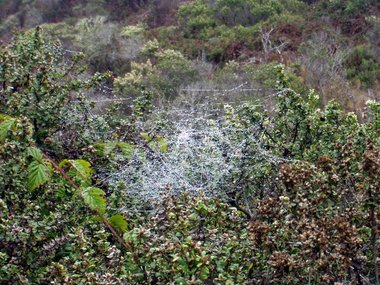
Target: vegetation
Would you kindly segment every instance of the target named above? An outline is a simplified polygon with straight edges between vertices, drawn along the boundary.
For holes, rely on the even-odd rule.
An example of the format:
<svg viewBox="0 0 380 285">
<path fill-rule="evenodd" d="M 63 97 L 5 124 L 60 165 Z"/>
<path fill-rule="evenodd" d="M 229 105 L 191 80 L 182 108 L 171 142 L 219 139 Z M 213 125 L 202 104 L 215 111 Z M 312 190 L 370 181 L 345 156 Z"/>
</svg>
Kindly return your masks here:
<svg viewBox="0 0 380 285">
<path fill-rule="evenodd" d="M 380 103 L 375 100 L 378 92 L 380 67 L 378 46 L 379 6 L 376 1 L 255 1 L 203 1 L 61 1 L 0 1 L 0 28 L 4 42 L 0 49 L 0 284 L 380 284 L 379 259 L 380 235 Z"/>
</svg>

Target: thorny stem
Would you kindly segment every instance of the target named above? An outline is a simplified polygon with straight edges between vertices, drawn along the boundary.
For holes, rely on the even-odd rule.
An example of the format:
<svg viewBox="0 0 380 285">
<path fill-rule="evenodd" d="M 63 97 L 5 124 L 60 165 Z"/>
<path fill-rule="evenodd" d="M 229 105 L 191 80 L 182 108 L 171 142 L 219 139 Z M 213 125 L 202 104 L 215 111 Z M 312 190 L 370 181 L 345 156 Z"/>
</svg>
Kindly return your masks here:
<svg viewBox="0 0 380 285">
<path fill-rule="evenodd" d="M 119 242 L 122 246 L 128 250 L 132 249 L 117 232 L 108 221 L 106 217 L 99 211 L 98 210 L 94 210 L 95 213 L 99 216 L 103 223 L 112 234 Z M 79 189 L 79 186 L 66 174 L 64 170 L 55 163 L 50 157 L 45 154 L 44 153 L 44 158 L 51 164 L 53 168 L 60 172 L 64 179 L 70 183 L 75 189 Z"/>
</svg>

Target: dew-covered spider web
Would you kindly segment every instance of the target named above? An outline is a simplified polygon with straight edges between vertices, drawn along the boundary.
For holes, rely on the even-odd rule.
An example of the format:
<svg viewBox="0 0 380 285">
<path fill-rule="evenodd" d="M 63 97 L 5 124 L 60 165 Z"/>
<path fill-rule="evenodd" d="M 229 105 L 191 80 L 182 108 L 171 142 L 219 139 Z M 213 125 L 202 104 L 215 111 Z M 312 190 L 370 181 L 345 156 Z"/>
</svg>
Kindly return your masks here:
<svg viewBox="0 0 380 285">
<path fill-rule="evenodd" d="M 259 125 L 253 124 L 243 127 L 237 122 L 229 121 L 224 118 L 225 112 L 233 112 L 234 108 L 230 105 L 224 104 L 210 98 L 204 98 L 200 102 L 189 104 L 184 102 L 168 109 L 156 109 L 152 120 L 142 123 L 144 129 L 151 129 L 153 133 L 159 124 L 160 135 L 165 139 L 167 146 L 167 152 L 158 152 L 152 156 L 143 156 L 137 149 L 133 156 L 114 173 L 107 177 L 106 182 L 115 188 L 122 183 L 127 195 L 148 202 L 159 200 L 163 193 L 177 194 L 183 192 L 188 192 L 194 194 L 201 192 L 209 196 L 224 196 L 240 187 L 249 187 L 249 185 L 239 185 L 240 180 L 255 182 L 255 167 L 260 168 L 278 164 L 284 160 L 266 150 L 263 144 L 263 135 Z M 249 103 L 250 108 L 262 108 L 261 104 L 256 104 Z M 160 120 L 164 120 L 166 124 L 160 124 Z M 248 104 L 240 101 L 239 105 Z"/>
</svg>

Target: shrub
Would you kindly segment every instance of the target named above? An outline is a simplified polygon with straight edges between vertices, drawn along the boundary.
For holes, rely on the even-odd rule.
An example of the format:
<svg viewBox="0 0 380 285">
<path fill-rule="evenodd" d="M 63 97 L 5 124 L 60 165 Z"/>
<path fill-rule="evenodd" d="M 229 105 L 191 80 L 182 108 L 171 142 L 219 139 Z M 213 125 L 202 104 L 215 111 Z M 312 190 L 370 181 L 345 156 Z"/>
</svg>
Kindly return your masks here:
<svg viewBox="0 0 380 285">
<path fill-rule="evenodd" d="M 117 74 L 122 74 L 129 70 L 130 65 L 130 61 L 136 57 L 142 45 L 139 40 L 135 41 L 123 38 L 120 34 L 118 26 L 114 23 L 107 22 L 106 18 L 103 16 L 99 16 L 92 18 L 85 18 L 79 21 L 76 25 L 77 32 L 75 44 L 80 50 L 84 52 L 86 59 L 93 70 L 99 72 L 111 71 Z"/>
<path fill-rule="evenodd" d="M 203 30 L 213 26 L 216 24 L 212 18 L 212 9 L 202 0 L 198 0 L 193 2 L 179 6 L 178 15 L 179 26 L 183 31 L 185 37 L 193 37 L 202 32 Z"/>
<path fill-rule="evenodd" d="M 137 96 L 142 91 L 148 91 L 154 94 L 155 98 L 173 98 L 178 92 L 178 88 L 185 83 L 193 81 L 196 77 L 196 72 L 189 61 L 179 52 L 170 49 L 164 50 L 160 49 L 156 40 L 148 42 L 146 46 L 142 48 L 142 53 L 147 56 L 150 56 L 152 60 L 148 59 L 145 63 L 132 63 L 132 70 L 123 77 L 119 77 L 115 79 L 115 87 L 117 92 L 132 96 Z"/>
<path fill-rule="evenodd" d="M 236 210 L 217 200 L 209 199 L 202 196 L 192 197 L 185 195 L 174 197 L 167 195 L 164 203 L 157 214 L 150 218 L 144 226 L 138 227 L 124 234 L 124 238 L 135 248 L 135 252 L 128 255 L 130 260 L 125 264 L 130 284 L 166 284 L 173 281 L 179 284 L 203 284 L 209 282 L 219 282 L 225 284 L 244 284 L 249 270 L 249 261 L 252 253 L 249 246 L 250 242 L 247 236 L 246 223 Z"/>
<path fill-rule="evenodd" d="M 360 85 L 363 87 L 370 87 L 380 80 L 380 63 L 376 60 L 371 52 L 370 48 L 366 46 L 357 46 L 354 50 L 348 57 L 345 63 L 347 70 L 347 78 L 352 82 Z"/>
<path fill-rule="evenodd" d="M 85 283 L 108 284 L 123 277 L 123 270 L 121 266 L 120 250 L 110 245 L 108 239 L 110 234 L 124 243 L 116 231 L 126 229 L 126 222 L 121 215 L 106 217 L 106 207 L 105 192 L 98 188 L 91 187 L 93 170 L 88 161 L 77 159 L 65 159 L 58 165 L 48 155 L 59 157 L 61 148 L 74 147 L 65 141 L 54 141 L 53 136 L 57 131 L 61 135 L 70 133 L 71 140 L 87 145 L 89 142 L 83 134 L 91 123 L 85 100 L 80 93 L 97 85 L 105 76 L 98 75 L 84 80 L 80 79 L 82 67 L 78 68 L 79 58 L 73 61 L 63 60 L 60 48 L 43 40 L 38 29 L 33 32 L 18 36 L 13 43 L 0 51 L 1 112 L 0 119 L 0 284 L 33 284 L 62 283 L 75 284 Z M 83 116 L 74 129 L 68 131 L 65 122 L 71 99 L 81 102 L 74 108 Z M 110 229 L 110 233 L 106 232 L 97 221 L 88 217 L 91 212 Z M 74 149 L 65 154 L 76 153 L 81 150 Z"/>
<path fill-rule="evenodd" d="M 72 62 L 68 63 L 63 60 L 62 51 L 58 45 L 52 45 L 44 41 L 40 34 L 40 29 L 34 31 L 17 37 L 13 43 L 7 49 L 3 48 L 0 54 L 0 77 L 1 87 L 0 100 L 2 103 L 0 107 L 0 113 L 16 117 L 25 116 L 29 119 L 33 126 L 34 130 L 34 138 L 38 144 L 42 144 L 46 138 L 51 138 L 52 135 L 62 130 L 62 122 L 67 114 L 65 109 L 66 103 L 73 99 L 75 93 L 77 98 L 87 90 L 95 86 L 102 81 L 105 77 L 98 74 L 85 80 L 71 78 L 72 74 L 77 74 L 78 76 L 83 73 L 85 69 L 80 65 L 82 58 L 80 54 L 72 58 Z"/>
<path fill-rule="evenodd" d="M 271 283 L 281 284 L 298 283 L 323 283 L 346 282 L 373 284 L 376 278 L 378 239 L 377 227 L 379 216 L 375 201 L 379 199 L 376 187 L 379 174 L 378 161 L 380 138 L 378 134 L 380 108 L 378 103 L 368 102 L 371 117 L 367 123 L 360 124 L 354 114 L 344 114 L 339 105 L 331 101 L 323 110 L 318 108 L 318 96 L 312 91 L 308 94 L 300 95 L 288 88 L 288 79 L 282 68 L 277 67 L 278 81 L 277 105 L 272 116 L 262 113 L 257 107 L 247 104 L 237 108 L 227 107 L 222 122 L 208 121 L 213 127 L 202 132 L 199 128 L 204 125 L 203 121 L 190 120 L 196 128 L 188 131 L 181 127 L 177 139 L 169 139 L 168 152 L 152 161 L 131 161 L 115 179 L 121 179 L 127 185 L 132 196 L 137 195 L 156 202 L 161 197 L 157 213 L 143 226 L 135 228 L 125 234 L 125 239 L 134 245 L 137 257 L 129 254 L 128 274 L 132 283 L 164 284 L 174 280 L 180 284 L 214 282 L 224 282 L 234 284 Z M 203 189 L 207 197 L 197 196 Z M 195 197 L 188 196 L 188 192 L 195 193 Z M 138 169 L 130 169 L 135 165 L 139 165 Z"/>
</svg>

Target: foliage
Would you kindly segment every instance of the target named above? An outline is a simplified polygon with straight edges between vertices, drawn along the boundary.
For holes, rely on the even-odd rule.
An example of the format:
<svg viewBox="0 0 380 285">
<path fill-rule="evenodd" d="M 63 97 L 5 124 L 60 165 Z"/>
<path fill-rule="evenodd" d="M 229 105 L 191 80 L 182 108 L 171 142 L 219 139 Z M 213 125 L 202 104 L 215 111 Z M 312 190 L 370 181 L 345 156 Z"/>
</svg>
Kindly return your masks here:
<svg viewBox="0 0 380 285">
<path fill-rule="evenodd" d="M 197 0 L 180 6 L 178 11 L 179 23 L 180 26 L 185 33 L 185 36 L 191 36 L 199 34 L 205 29 L 214 26 L 215 24 L 211 16 L 213 12 L 207 4 L 202 0 Z"/>
<path fill-rule="evenodd" d="M 12 44 L 7 48 L 2 48 L 0 55 L 0 83 L 1 81 L 0 98 L 1 103 L 0 110 L 1 113 L 16 117 L 21 116 L 26 116 L 31 121 L 34 131 L 34 138 L 39 145 L 47 138 L 63 129 L 61 124 L 67 114 L 65 107 L 69 101 L 73 99 L 74 93 L 78 96 L 84 92 L 99 84 L 106 76 L 98 74 L 87 79 L 80 79 L 78 76 L 84 72 L 83 66 L 80 66 L 82 55 L 74 56 L 71 63 L 64 62 L 62 51 L 58 45 L 52 45 L 45 42 L 41 36 L 38 28 L 35 31 L 27 34 L 18 36 Z"/>
<path fill-rule="evenodd" d="M 249 260 L 252 253 L 245 226 L 246 222 L 241 217 L 236 210 L 217 200 L 207 199 L 201 195 L 197 197 L 191 197 L 187 195 L 182 195 L 178 197 L 165 196 L 163 205 L 158 213 L 154 216 L 142 227 L 137 227 L 125 233 L 124 237 L 133 247 L 135 251 L 128 254 L 128 260 L 125 264 L 129 282 L 133 284 L 166 284 L 172 282 L 179 284 L 203 284 L 209 282 L 215 282 L 225 284 L 244 284 L 246 279 L 250 264 Z"/>
<path fill-rule="evenodd" d="M 344 114 L 337 103 L 331 102 L 322 111 L 318 107 L 319 97 L 312 91 L 302 96 L 288 88 L 290 82 L 285 71 L 277 66 L 278 89 L 275 113 L 271 116 L 254 106 L 246 105 L 237 108 L 226 107 L 221 127 L 217 128 L 185 130 L 182 126 L 176 145 L 169 143 L 168 153 L 160 156 L 160 161 L 131 163 L 139 166 L 140 172 L 126 167 L 116 178 L 131 186 L 127 193 L 154 200 L 163 195 L 161 209 L 165 214 L 157 214 L 157 225 L 149 223 L 126 234 L 125 238 L 133 243 L 138 253 L 139 268 L 131 267 L 130 278 L 139 282 L 164 284 L 176 279 L 183 284 L 209 282 L 230 282 L 241 285 L 245 282 L 287 284 L 291 283 L 312 284 L 343 282 L 373 284 L 377 274 L 378 226 L 378 192 L 375 185 L 379 175 L 376 160 L 379 145 L 378 126 L 379 104 L 374 102 L 368 102 L 372 118 L 366 123 L 360 124 L 354 114 Z M 234 269 L 226 267 L 224 273 L 219 274 L 218 262 L 229 249 L 219 247 L 228 244 L 227 240 L 207 245 L 214 242 L 213 236 L 199 234 L 213 220 L 211 206 L 218 201 L 215 196 L 234 208 L 239 220 L 234 222 L 236 232 L 229 232 L 229 226 L 218 224 L 215 229 L 228 231 L 215 236 L 239 241 L 233 251 L 238 257 L 238 275 L 234 275 Z M 203 190 L 209 198 L 191 198 L 192 203 L 183 205 L 184 193 L 198 193 Z M 172 255 L 179 263 L 181 270 L 176 271 L 176 267 L 165 267 Z M 197 256 L 216 261 L 196 266 Z M 206 216 L 193 218 L 192 207 Z M 205 265 L 209 268 L 204 273 L 208 279 L 203 279 L 201 270 Z M 200 252 L 194 256 L 186 251 L 194 248 Z M 178 252 L 177 242 L 187 246 Z M 130 256 L 130 262 L 136 263 L 136 257 Z M 174 194 L 173 198 L 167 198 L 166 193 Z M 220 255 L 213 256 L 215 247 Z M 195 205 L 204 204 L 198 210 Z M 168 212 L 167 205 L 174 210 Z M 134 186 L 140 192 L 133 192 Z M 234 255 L 229 260 L 233 263 Z"/>
<path fill-rule="evenodd" d="M 151 57 L 144 63 L 131 62 L 131 71 L 124 76 L 116 78 L 114 83 L 116 91 L 125 95 L 135 97 L 141 94 L 144 96 L 148 93 L 152 93 L 155 98 L 172 98 L 178 93 L 178 88 L 186 82 L 188 83 L 192 81 L 196 78 L 196 72 L 189 61 L 178 51 L 162 49 L 159 48 L 157 41 L 150 41 L 142 50 L 143 54 Z"/>
<path fill-rule="evenodd" d="M 91 219 L 89 209 L 95 213 L 117 239 L 116 233 L 104 214 L 106 209 L 106 202 L 103 191 L 92 186 L 92 170 L 89 162 L 79 159 L 68 159 L 61 162 L 61 167 L 54 163 L 41 149 L 42 148 L 57 156 L 60 152 L 59 142 L 54 143 L 50 137 L 57 127 L 61 134 L 66 132 L 61 126 L 71 96 L 89 88 L 99 81 L 103 76 L 91 77 L 87 80 L 81 80 L 75 64 L 65 65 L 57 46 L 44 42 L 38 30 L 33 33 L 19 36 L 14 43 L 1 53 L 2 107 L 1 111 L 5 111 L 9 115 L 0 115 L 0 199 L 1 203 L 0 220 L 0 283 L 25 284 L 41 284 L 49 282 L 76 284 L 84 282 L 107 284 L 108 280 L 118 280 L 114 272 L 120 273 L 122 269 L 110 263 L 102 264 L 104 258 L 116 250 L 109 246 L 108 238 L 110 234 L 105 232 L 99 224 Z M 122 216 L 117 216 L 116 225 L 122 231 L 126 230 Z M 95 266 L 99 270 L 97 275 L 92 270 Z M 74 199 L 78 194 L 81 199 Z M 75 135 L 75 130 L 69 132 Z"/>
<path fill-rule="evenodd" d="M 134 26 L 126 26 L 122 28 L 121 35 L 124 37 L 129 38 L 138 36 L 144 33 L 146 28 L 142 25 L 138 25 Z"/>
<path fill-rule="evenodd" d="M 376 15 L 380 7 L 378 1 L 370 0 L 364 0 L 326 1 L 320 1 L 318 7 L 321 14 L 328 15 L 338 23 L 342 30 L 343 34 L 351 36 L 360 34 L 366 31 L 369 27 L 369 23 L 364 18 L 372 15 Z"/>
<path fill-rule="evenodd" d="M 217 89 L 179 90 L 198 79 L 201 69 L 177 50 L 162 47 L 158 41 L 152 39 L 141 49 L 137 47 L 129 72 L 114 78 L 115 92 L 99 84 L 109 75 L 88 75 L 82 65 L 83 54 L 68 56 L 60 46 L 43 40 L 39 29 L 18 36 L 0 53 L 0 284 L 366 284 L 379 284 L 379 252 L 380 104 L 369 100 L 362 121 L 333 101 L 321 106 L 317 92 L 308 89 L 291 68 L 272 63 L 252 64 L 255 59 L 241 57 L 243 48 L 255 48 L 268 25 L 273 25 L 274 35 L 289 15 L 299 17 L 305 6 L 301 1 L 245 1 L 233 0 L 185 2 L 179 9 L 179 29 L 169 29 L 172 36 L 182 34 L 192 48 L 201 50 L 202 56 L 223 61 L 233 58 L 247 62 L 232 61 L 212 71 L 193 86 L 218 86 Z M 78 36 L 88 59 L 96 64 L 111 43 L 142 43 L 149 32 L 139 26 L 129 26 L 121 30 L 105 18 L 84 18 L 77 24 Z M 315 50 L 314 44 L 325 39 L 316 37 L 305 49 L 311 59 L 310 65 L 318 65 L 331 78 L 345 63 L 353 78 L 376 83 L 376 54 L 359 46 L 344 62 L 328 41 Z M 148 1 L 95 1 L 83 3 L 94 10 L 84 14 L 102 14 L 107 3 L 136 10 Z M 132 103 L 125 112 L 114 105 L 95 111 L 89 99 L 94 96 L 108 96 L 105 100 Z M 247 102 L 241 103 L 234 95 L 243 96 L 247 85 L 252 91 L 264 86 L 271 89 L 271 94 L 249 93 Z M 364 1 L 343 1 L 356 9 L 369 9 Z M 66 25 L 50 26 L 58 31 L 67 29 Z M 119 57 L 123 48 L 116 45 L 113 50 Z M 267 110 L 263 107 L 270 100 L 275 103 Z M 103 67 L 112 61 L 107 57 L 99 68 Z M 327 1 L 336 10 L 337 1 Z M 124 18 L 124 11 L 114 16 Z M 165 1 L 163 10 L 171 3 Z"/>
<path fill-rule="evenodd" d="M 371 52 L 368 47 L 364 46 L 357 46 L 348 57 L 346 61 L 347 71 L 347 77 L 351 82 L 356 83 L 364 87 L 370 87 L 380 80 L 380 63 L 376 60 Z"/>
<path fill-rule="evenodd" d="M 106 225 L 113 225 L 121 231 L 126 231 L 126 222 L 123 216 L 117 215 L 110 218 L 110 223 L 103 215 L 106 210 L 106 202 L 103 191 L 95 187 L 88 187 L 78 188 L 75 193 L 72 188 L 74 179 L 79 185 L 87 185 L 92 182 L 90 175 L 92 171 L 89 163 L 83 160 L 62 160 L 60 168 L 37 148 L 28 146 L 34 143 L 32 138 L 31 125 L 27 119 L 14 119 L 4 116 L 1 121 L 2 126 L 10 126 L 2 140 L 3 144 L 0 149 L 0 160 L 3 162 L 0 167 L 1 201 L 2 210 L 0 215 L 1 227 L 0 233 L 1 243 L 0 281 L 4 283 L 23 284 L 39 284 L 52 281 L 60 283 L 67 282 L 75 284 L 83 282 L 100 282 L 102 278 L 113 280 L 119 280 L 111 271 L 120 272 L 121 267 L 110 269 L 111 264 L 100 265 L 105 256 L 112 253 L 115 249 L 110 248 L 106 233 L 86 215 L 85 204 L 98 215 Z M 103 272 L 98 277 L 91 272 L 95 265 L 98 269 L 102 267 Z M 74 198 L 79 194 L 83 198 L 83 205 L 74 199 L 69 200 L 70 196 Z M 52 169 L 59 170 L 63 173 L 67 165 L 67 176 L 61 177 L 59 172 L 53 172 Z M 78 263 L 80 256 L 84 258 Z M 110 261 L 115 259 L 109 256 Z"/>
<path fill-rule="evenodd" d="M 257 38 L 259 34 L 260 27 L 267 26 L 278 26 L 285 23 L 300 22 L 297 16 L 305 8 L 305 4 L 297 0 L 283 1 L 260 1 L 252 0 L 248 1 L 232 0 L 223 0 L 212 2 L 208 1 L 198 0 L 183 4 L 179 7 L 178 16 L 178 21 L 179 27 L 185 38 L 195 39 L 194 46 L 199 46 L 199 40 L 202 43 L 201 48 L 205 49 L 208 59 L 216 62 L 229 60 L 238 58 L 239 54 L 229 55 L 230 49 L 242 49 L 242 47 L 249 49 L 256 48 Z"/>
<path fill-rule="evenodd" d="M 79 20 L 75 27 L 77 31 L 75 45 L 83 51 L 90 66 L 96 71 L 111 71 L 117 74 L 122 74 L 128 70 L 130 60 L 134 59 L 137 55 L 140 45 L 140 41 L 138 40 L 134 41 L 122 38 L 122 34 L 120 35 L 118 27 L 116 24 L 108 22 L 104 16 L 99 16 L 92 18 L 86 18 Z"/>
</svg>

